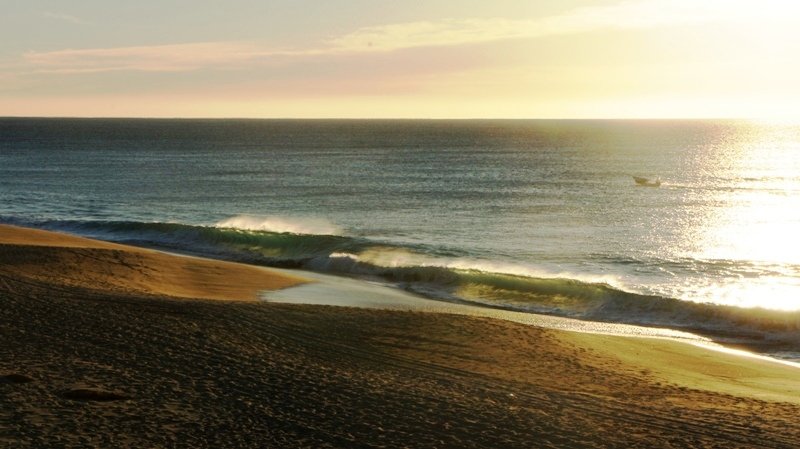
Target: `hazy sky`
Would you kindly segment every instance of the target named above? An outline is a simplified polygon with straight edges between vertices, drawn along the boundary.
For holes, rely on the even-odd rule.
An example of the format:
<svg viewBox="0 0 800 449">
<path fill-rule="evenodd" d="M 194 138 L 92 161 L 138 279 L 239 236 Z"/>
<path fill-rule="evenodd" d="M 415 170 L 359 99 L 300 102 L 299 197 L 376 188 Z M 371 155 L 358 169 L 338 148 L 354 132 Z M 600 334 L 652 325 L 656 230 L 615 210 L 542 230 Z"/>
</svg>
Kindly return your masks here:
<svg viewBox="0 0 800 449">
<path fill-rule="evenodd" d="M 92 0 L 0 0 L 0 116 L 328 117 L 508 117 L 512 118 L 635 117 L 762 117 L 800 120 L 800 2 L 769 0 L 647 0 L 611 1 L 553 0 L 327 0 L 142 0 L 132 1 Z"/>
</svg>

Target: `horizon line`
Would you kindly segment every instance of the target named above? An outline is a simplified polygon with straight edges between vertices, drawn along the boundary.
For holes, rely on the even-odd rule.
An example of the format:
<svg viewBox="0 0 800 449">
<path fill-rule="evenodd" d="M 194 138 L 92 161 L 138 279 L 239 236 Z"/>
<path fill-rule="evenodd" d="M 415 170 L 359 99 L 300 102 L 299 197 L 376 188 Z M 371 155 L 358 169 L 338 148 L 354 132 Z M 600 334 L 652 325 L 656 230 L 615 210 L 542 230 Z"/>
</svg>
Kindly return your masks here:
<svg viewBox="0 0 800 449">
<path fill-rule="evenodd" d="M 404 120 L 449 121 L 486 121 L 495 120 L 504 121 L 551 120 L 566 121 L 571 120 L 578 121 L 587 120 L 626 121 L 665 121 L 670 120 L 675 121 L 679 120 L 690 121 L 770 121 L 770 118 L 754 117 L 323 117 L 248 117 L 238 116 L 224 117 L 202 116 L 171 116 L 167 117 L 153 116 L 49 116 L 45 115 L 33 116 L 0 115 L 0 119 L 84 119 L 88 120 L 97 119 L 146 120 L 286 120 L 340 120 L 344 121 L 351 120 L 370 121 L 391 120 L 400 121 Z"/>
</svg>

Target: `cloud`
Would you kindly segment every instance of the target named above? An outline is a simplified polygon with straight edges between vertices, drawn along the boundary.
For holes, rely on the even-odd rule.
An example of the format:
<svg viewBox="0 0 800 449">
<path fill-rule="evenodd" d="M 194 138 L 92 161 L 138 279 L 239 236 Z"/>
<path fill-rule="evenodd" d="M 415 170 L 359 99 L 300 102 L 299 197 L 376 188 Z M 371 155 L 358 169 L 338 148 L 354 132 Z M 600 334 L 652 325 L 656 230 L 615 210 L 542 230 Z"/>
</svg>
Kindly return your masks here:
<svg viewBox="0 0 800 449">
<path fill-rule="evenodd" d="M 447 19 L 435 22 L 424 21 L 394 24 L 362 28 L 346 35 L 335 38 L 328 41 L 333 51 L 344 52 L 365 52 L 388 51 L 415 47 L 460 45 L 530 36 L 531 21 L 517 21 L 505 19 Z"/>
<path fill-rule="evenodd" d="M 86 73 L 116 71 L 174 72 L 195 70 L 203 68 L 238 68 L 269 63 L 284 58 L 299 58 L 366 54 L 427 47 L 460 46 L 515 39 L 530 39 L 611 29 L 636 29 L 722 21 L 733 22 L 751 22 L 755 20 L 784 20 L 795 15 L 786 13 L 786 4 L 779 0 L 763 0 L 757 3 L 745 0 L 706 0 L 700 3 L 693 0 L 636 0 L 608 5 L 577 8 L 558 15 L 533 19 L 483 18 L 450 19 L 389 24 L 367 27 L 328 40 L 316 47 L 285 50 L 276 50 L 251 42 L 213 42 L 89 49 L 73 49 L 45 52 L 30 51 L 24 54 L 24 60 L 39 72 L 56 73 Z M 44 13 L 51 17 L 74 21 L 81 19 L 62 14 Z"/>
<path fill-rule="evenodd" d="M 636 0 L 607 5 L 577 8 L 562 14 L 534 19 L 511 19 L 503 18 L 481 19 L 448 19 L 437 21 L 421 21 L 366 27 L 328 41 L 331 50 L 343 52 L 366 52 L 389 51 L 427 46 L 447 46 L 471 44 L 513 39 L 529 39 L 550 36 L 582 33 L 606 29 L 639 29 L 711 22 L 741 22 L 757 20 L 783 20 L 786 4 L 778 0 L 765 0 L 757 3 L 744 0 L 705 0 L 701 3 L 694 0 Z"/>
<path fill-rule="evenodd" d="M 85 25 L 90 23 L 78 17 L 71 15 L 62 13 L 46 11 L 41 14 L 46 17 L 63 21 L 69 22 L 74 24 Z"/>
<path fill-rule="evenodd" d="M 187 71 L 210 66 L 234 66 L 268 54 L 249 43 L 225 42 L 205 42 L 180 44 L 88 49 L 71 49 L 47 52 L 26 52 L 23 59 L 45 72 L 72 73 L 85 73 L 128 70 L 159 72 Z"/>
</svg>

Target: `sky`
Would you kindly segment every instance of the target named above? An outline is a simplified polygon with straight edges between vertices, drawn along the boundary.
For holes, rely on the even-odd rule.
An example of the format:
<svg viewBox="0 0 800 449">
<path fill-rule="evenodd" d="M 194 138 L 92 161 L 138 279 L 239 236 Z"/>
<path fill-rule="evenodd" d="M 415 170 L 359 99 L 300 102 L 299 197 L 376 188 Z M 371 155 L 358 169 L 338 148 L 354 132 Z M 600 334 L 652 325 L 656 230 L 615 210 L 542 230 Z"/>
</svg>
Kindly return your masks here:
<svg viewBox="0 0 800 449">
<path fill-rule="evenodd" d="M 800 2 L 777 0 L 425 0 L 135 0 L 0 0 L 0 116 L 374 118 L 755 118 L 782 120 L 800 120 Z"/>
</svg>

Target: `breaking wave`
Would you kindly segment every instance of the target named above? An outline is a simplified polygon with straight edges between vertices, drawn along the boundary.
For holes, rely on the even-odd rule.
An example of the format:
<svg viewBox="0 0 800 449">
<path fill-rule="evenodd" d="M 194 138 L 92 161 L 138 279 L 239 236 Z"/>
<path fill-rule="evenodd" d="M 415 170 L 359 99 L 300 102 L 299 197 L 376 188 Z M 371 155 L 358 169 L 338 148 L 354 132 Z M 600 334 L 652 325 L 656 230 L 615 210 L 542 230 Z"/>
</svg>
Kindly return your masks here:
<svg viewBox="0 0 800 449">
<path fill-rule="evenodd" d="M 220 221 L 215 226 L 219 228 L 230 228 L 243 230 L 260 231 L 265 231 L 279 233 L 330 235 L 340 235 L 342 230 L 326 220 L 317 218 L 305 218 L 301 220 L 284 217 L 274 216 L 262 217 L 245 215 L 241 215 Z"/>
<path fill-rule="evenodd" d="M 613 278 L 539 272 L 530 267 L 495 261 L 486 261 L 454 256 L 446 251 L 437 252 L 424 246 L 400 245 L 341 235 L 339 228 L 322 221 L 298 225 L 287 219 L 244 217 L 235 217 L 209 227 L 174 223 L 119 221 L 72 221 L 16 222 L 12 219 L 0 218 L 0 222 L 64 231 L 101 239 L 267 266 L 303 269 L 382 280 L 404 289 L 437 299 L 519 311 L 549 314 L 589 320 L 679 328 L 702 332 L 720 341 L 773 341 L 777 343 L 800 344 L 800 312 L 736 307 L 686 301 L 667 297 L 632 292 L 616 286 Z"/>
</svg>

